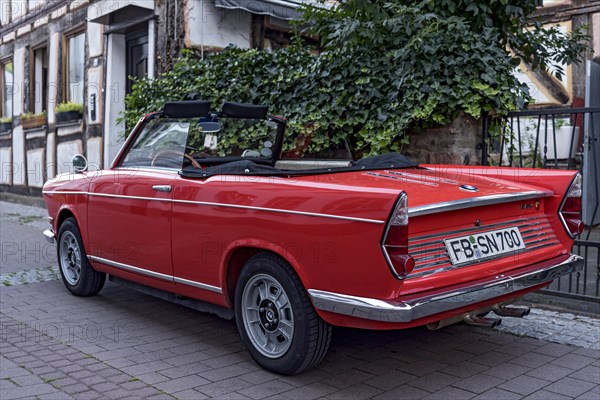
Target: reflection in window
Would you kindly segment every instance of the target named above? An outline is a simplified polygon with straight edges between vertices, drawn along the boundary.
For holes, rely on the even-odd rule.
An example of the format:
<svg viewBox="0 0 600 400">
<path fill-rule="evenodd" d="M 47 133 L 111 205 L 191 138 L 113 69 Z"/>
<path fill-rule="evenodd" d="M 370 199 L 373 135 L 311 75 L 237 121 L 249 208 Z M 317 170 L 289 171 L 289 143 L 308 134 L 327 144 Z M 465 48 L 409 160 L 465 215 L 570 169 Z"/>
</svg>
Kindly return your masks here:
<svg viewBox="0 0 600 400">
<path fill-rule="evenodd" d="M 85 58 L 84 54 L 85 50 L 85 33 L 82 33 L 68 38 L 68 74 L 67 78 L 68 100 L 74 103 L 83 104 L 84 84 L 84 62 Z"/>
<path fill-rule="evenodd" d="M 34 51 L 33 75 L 34 77 L 34 87 L 33 112 L 40 113 L 47 110 L 47 88 L 48 66 L 48 55 L 47 48 L 42 48 Z"/>
<path fill-rule="evenodd" d="M 8 62 L 2 65 L 2 80 L 3 84 L 2 91 L 2 116 L 11 116 L 12 118 L 13 112 L 13 62 Z"/>
<path fill-rule="evenodd" d="M 185 145 L 190 125 L 189 121 L 184 120 L 166 119 L 159 120 L 157 119 L 148 122 L 144 129 L 136 139 L 122 163 L 121 167 L 146 167 L 169 168 L 181 169 L 184 159 Z"/>
</svg>

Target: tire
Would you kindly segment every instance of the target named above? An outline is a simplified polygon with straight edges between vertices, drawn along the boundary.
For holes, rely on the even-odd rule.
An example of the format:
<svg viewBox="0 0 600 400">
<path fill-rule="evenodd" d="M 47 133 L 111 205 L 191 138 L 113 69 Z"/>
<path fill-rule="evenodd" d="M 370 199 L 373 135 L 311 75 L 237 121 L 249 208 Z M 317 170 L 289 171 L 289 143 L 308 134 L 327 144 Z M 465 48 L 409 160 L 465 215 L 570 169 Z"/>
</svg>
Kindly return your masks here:
<svg viewBox="0 0 600 400">
<path fill-rule="evenodd" d="M 74 218 L 68 218 L 61 224 L 57 238 L 57 254 L 60 273 L 64 284 L 71 293 L 78 296 L 90 296 L 95 295 L 103 288 L 106 278 L 106 274 L 95 271 L 89 262 L 83 245 L 79 228 Z"/>
<path fill-rule="evenodd" d="M 270 253 L 261 253 L 248 260 L 242 269 L 235 289 L 235 312 L 237 327 L 243 342 L 255 361 L 265 369 L 284 375 L 293 375 L 315 366 L 322 361 L 329 347 L 332 329 L 330 325 L 323 321 L 316 312 L 300 280 L 290 265 L 278 256 Z"/>
</svg>

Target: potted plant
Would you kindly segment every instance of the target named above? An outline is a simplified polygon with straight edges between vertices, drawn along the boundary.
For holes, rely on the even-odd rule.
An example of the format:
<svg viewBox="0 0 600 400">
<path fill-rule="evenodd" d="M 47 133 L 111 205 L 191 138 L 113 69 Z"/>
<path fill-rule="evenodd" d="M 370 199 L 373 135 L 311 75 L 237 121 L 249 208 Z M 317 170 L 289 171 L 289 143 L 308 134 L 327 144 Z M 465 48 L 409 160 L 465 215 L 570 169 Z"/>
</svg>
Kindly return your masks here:
<svg viewBox="0 0 600 400">
<path fill-rule="evenodd" d="M 71 102 L 67 102 L 58 104 L 55 109 L 57 122 L 65 122 L 70 121 L 77 120 L 82 118 L 83 110 L 83 105 L 78 103 Z"/>
<path fill-rule="evenodd" d="M 47 124 L 47 118 L 46 113 L 47 112 L 43 111 L 39 113 L 35 113 L 29 112 L 21 115 L 20 118 L 23 129 L 30 129 L 43 126 Z"/>
<path fill-rule="evenodd" d="M 12 128 L 12 117 L 3 117 L 1 118 L 0 119 L 0 133 L 4 133 L 10 131 Z"/>
</svg>

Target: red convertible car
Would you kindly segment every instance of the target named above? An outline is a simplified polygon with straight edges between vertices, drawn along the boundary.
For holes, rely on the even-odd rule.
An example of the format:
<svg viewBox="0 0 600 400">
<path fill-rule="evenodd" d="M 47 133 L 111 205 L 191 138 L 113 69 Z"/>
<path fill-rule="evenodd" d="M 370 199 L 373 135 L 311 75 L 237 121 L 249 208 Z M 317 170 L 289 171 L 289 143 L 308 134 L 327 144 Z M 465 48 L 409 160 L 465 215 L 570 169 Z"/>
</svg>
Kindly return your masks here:
<svg viewBox="0 0 600 400">
<path fill-rule="evenodd" d="M 61 175 L 45 184 L 43 191 L 52 227 L 43 234 L 56 245 L 63 282 L 74 295 L 87 296 L 100 292 L 106 277 L 169 300 L 235 319 L 243 342 L 259 365 L 281 374 L 294 374 L 320 363 L 329 346 L 332 325 L 371 329 L 401 329 L 424 325 L 434 329 L 459 321 L 492 327 L 500 320 L 484 316 L 491 311 L 501 316 L 521 317 L 529 310 L 506 305 L 560 277 L 582 268 L 583 259 L 570 253 L 574 237 L 580 233 L 581 175 L 571 171 L 440 165 L 419 165 L 396 153 L 353 161 L 348 159 L 306 160 L 307 137 L 285 137 L 286 119 L 268 114 L 267 107 L 226 102 L 218 112 L 206 101 L 185 101 L 166 104 L 161 112 L 148 114 L 139 121 L 109 169 L 88 172 L 85 157 L 73 157 L 73 173 Z"/>
</svg>

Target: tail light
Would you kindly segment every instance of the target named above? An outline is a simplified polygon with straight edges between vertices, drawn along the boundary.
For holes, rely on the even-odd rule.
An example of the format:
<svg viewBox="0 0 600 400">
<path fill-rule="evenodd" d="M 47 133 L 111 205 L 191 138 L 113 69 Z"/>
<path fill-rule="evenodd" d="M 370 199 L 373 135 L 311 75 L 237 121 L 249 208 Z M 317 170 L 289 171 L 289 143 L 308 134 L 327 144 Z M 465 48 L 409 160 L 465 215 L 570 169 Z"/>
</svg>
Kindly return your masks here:
<svg viewBox="0 0 600 400">
<path fill-rule="evenodd" d="M 582 187 L 582 176 L 578 173 L 573 180 L 563 200 L 559 210 L 559 215 L 562 222 L 569 235 L 574 238 L 583 232 L 584 228 L 584 225 L 581 219 L 581 209 Z"/>
<path fill-rule="evenodd" d="M 403 192 L 399 197 L 391 214 L 382 239 L 381 247 L 387 262 L 393 275 L 398 279 L 402 279 L 414 269 L 415 264 L 414 260 L 408 253 L 408 199 L 406 193 Z"/>
</svg>

